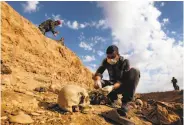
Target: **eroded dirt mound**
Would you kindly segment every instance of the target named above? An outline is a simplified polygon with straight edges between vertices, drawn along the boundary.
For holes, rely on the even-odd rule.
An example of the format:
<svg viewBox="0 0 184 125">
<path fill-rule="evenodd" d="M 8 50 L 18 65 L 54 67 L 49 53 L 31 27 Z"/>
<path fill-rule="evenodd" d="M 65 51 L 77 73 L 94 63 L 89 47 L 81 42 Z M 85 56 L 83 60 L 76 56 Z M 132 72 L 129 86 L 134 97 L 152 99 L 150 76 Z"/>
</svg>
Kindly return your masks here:
<svg viewBox="0 0 184 125">
<path fill-rule="evenodd" d="M 14 86 L 16 85 L 21 88 L 32 89 L 41 84 L 47 86 L 52 83 L 54 84 L 57 83 L 64 85 L 65 84 L 71 82 L 75 83 L 85 88 L 90 88 L 92 83 L 92 78 L 91 80 L 92 74 L 81 62 L 78 56 L 69 49 L 67 47 L 63 46 L 55 41 L 48 38 L 41 34 L 38 28 L 29 21 L 20 15 L 14 10 L 5 2 L 1 2 L 2 16 L 1 18 L 2 26 L 1 36 L 2 40 L 1 50 L 2 58 L 4 64 L 11 69 L 13 78 Z"/>
<path fill-rule="evenodd" d="M 92 74 L 82 63 L 77 55 L 69 49 L 54 40 L 46 37 L 40 32 L 38 28 L 29 21 L 23 17 L 18 13 L 10 6 L 5 2 L 1 2 L 1 52 L 1 91 L 2 99 L 1 108 L 2 106 L 1 114 L 6 112 L 10 113 L 19 110 L 33 111 L 38 109 L 40 101 L 44 99 L 41 94 L 33 90 L 39 87 L 49 89 L 53 91 L 67 84 L 76 84 L 84 88 L 88 89 L 92 89 Z M 52 87 L 56 84 L 55 88 Z"/>
<path fill-rule="evenodd" d="M 183 90 L 179 90 L 181 91 L 174 91 L 160 92 L 156 92 L 141 94 L 139 94 L 139 96 L 142 100 L 146 101 L 150 99 L 156 100 L 159 101 L 168 102 L 172 102 L 183 103 Z"/>
</svg>

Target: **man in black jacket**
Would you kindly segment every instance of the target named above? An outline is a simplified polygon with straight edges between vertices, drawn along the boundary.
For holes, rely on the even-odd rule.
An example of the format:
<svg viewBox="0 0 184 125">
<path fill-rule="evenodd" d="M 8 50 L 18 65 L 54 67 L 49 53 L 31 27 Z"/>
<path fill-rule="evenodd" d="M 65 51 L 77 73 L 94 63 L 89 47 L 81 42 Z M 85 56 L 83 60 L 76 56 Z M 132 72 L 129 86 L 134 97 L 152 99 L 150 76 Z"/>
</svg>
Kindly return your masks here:
<svg viewBox="0 0 184 125">
<path fill-rule="evenodd" d="M 179 86 L 177 84 L 177 79 L 174 77 L 173 76 L 171 81 L 173 84 L 173 86 L 175 90 L 179 90 Z"/>
<path fill-rule="evenodd" d="M 123 96 L 122 100 L 121 113 L 123 115 L 125 115 L 129 108 L 128 103 L 128 102 L 132 101 L 134 94 L 140 78 L 140 72 L 139 70 L 134 68 L 130 68 L 129 60 L 125 59 L 121 56 L 119 54 L 118 47 L 114 45 L 112 45 L 108 47 L 106 51 L 107 56 L 103 61 L 101 65 L 97 70 L 93 78 L 95 83 L 94 85 L 95 89 L 103 88 L 101 89 L 106 92 L 107 92 L 108 96 L 112 103 L 113 104 L 115 100 L 119 99 L 118 98 L 117 94 L 122 94 Z M 103 72 L 107 69 L 108 71 L 110 80 L 102 80 L 103 75 L 102 77 Z"/>
<path fill-rule="evenodd" d="M 41 32 L 45 35 L 45 33 L 51 31 L 55 37 L 59 32 L 57 31 L 55 31 L 55 27 L 60 25 L 62 23 L 61 20 L 54 21 L 50 19 L 49 19 L 45 21 L 40 24 L 38 28 L 39 28 Z"/>
</svg>

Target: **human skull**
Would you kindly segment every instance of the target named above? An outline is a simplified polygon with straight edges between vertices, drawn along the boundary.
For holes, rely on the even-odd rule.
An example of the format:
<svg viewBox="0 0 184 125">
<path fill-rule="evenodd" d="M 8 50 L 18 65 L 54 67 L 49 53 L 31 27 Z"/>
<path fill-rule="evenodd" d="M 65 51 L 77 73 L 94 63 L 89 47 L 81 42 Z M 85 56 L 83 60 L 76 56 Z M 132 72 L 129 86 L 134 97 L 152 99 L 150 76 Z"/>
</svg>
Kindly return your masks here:
<svg viewBox="0 0 184 125">
<path fill-rule="evenodd" d="M 135 103 L 136 103 L 137 106 L 142 107 L 143 107 L 143 103 L 141 99 L 136 99 Z"/>
<path fill-rule="evenodd" d="M 66 111 L 73 112 L 72 108 L 78 106 L 85 107 L 89 106 L 90 103 L 89 98 L 87 91 L 83 88 L 79 86 L 75 85 L 67 85 L 63 87 L 60 91 L 58 95 L 58 104 L 60 108 Z"/>
</svg>

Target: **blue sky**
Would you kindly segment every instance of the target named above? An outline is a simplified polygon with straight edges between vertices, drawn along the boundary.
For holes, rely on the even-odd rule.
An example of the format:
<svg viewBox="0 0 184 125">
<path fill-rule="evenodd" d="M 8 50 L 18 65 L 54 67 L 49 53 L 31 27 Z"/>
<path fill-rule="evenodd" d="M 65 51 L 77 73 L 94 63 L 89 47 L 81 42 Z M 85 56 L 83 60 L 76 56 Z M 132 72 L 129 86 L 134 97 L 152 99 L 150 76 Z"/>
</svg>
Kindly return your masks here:
<svg viewBox="0 0 184 125">
<path fill-rule="evenodd" d="M 56 19 L 60 19 L 64 21 L 62 27 L 58 27 L 55 29 L 61 33 L 55 38 L 50 32 L 46 36 L 57 40 L 64 36 L 66 46 L 76 53 L 90 70 L 94 72 L 100 64 L 103 58 L 105 58 L 105 51 L 108 46 L 115 43 L 120 49 L 120 54 L 129 59 L 133 67 L 137 67 L 141 70 L 142 76 L 137 90 L 138 92 L 159 91 L 171 90 L 173 89 L 169 78 L 174 76 L 179 79 L 179 85 L 182 86 L 183 78 L 183 72 L 181 68 L 183 66 L 182 60 L 183 56 L 181 52 L 183 52 L 183 2 L 153 2 L 149 1 L 143 2 L 127 2 L 123 1 L 119 2 L 66 2 L 62 1 L 54 2 L 38 2 L 34 1 L 30 2 L 7 2 L 19 13 L 36 25 L 38 25 L 45 20 L 49 18 Z M 107 78 L 107 71 L 104 76 Z M 165 85 L 168 83 L 167 88 Z M 176 66 L 180 68 L 175 68 Z"/>
</svg>

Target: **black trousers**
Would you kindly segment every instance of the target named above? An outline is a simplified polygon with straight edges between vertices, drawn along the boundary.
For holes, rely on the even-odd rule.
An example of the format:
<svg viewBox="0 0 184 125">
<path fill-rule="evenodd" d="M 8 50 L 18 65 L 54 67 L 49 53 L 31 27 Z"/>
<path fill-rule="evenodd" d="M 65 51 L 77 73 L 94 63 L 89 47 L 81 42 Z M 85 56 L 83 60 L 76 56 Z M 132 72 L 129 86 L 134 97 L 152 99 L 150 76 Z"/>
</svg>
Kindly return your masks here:
<svg viewBox="0 0 184 125">
<path fill-rule="evenodd" d="M 121 84 L 119 88 L 114 90 L 110 93 L 108 95 L 109 99 L 113 102 L 113 101 L 118 99 L 118 94 L 122 94 L 123 98 L 122 99 L 122 103 L 126 103 L 132 101 L 133 97 L 134 97 L 135 91 L 139 81 L 140 77 L 140 72 L 139 70 L 135 68 L 132 68 L 128 71 L 123 73 L 123 75 L 121 79 L 122 84 Z M 115 85 L 113 84 L 117 82 L 116 81 L 110 80 L 104 80 L 100 81 L 102 82 L 102 87 L 104 87 L 110 85 Z"/>
</svg>

